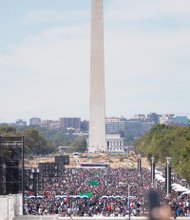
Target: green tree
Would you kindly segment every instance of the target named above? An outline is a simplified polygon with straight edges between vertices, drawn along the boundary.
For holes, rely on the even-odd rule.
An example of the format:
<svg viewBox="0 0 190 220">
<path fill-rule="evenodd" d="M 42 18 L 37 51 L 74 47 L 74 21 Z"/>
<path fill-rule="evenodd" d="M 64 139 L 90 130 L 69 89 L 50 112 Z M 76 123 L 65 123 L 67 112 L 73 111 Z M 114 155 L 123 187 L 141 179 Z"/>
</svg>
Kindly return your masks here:
<svg viewBox="0 0 190 220">
<path fill-rule="evenodd" d="M 70 145 L 73 152 L 85 152 L 87 149 L 87 144 L 86 139 L 83 135 L 83 137 L 79 136 L 80 137 L 76 137 L 74 141 L 73 141 L 71 145 Z"/>
<path fill-rule="evenodd" d="M 164 126 L 166 125 L 156 125 L 145 135 L 139 139 L 135 142 L 136 151 L 141 153 L 145 156 L 147 156 L 150 160 L 151 156 L 155 156 L 156 160 L 162 163 L 165 163 L 165 159 L 167 156 L 171 157 L 171 163 L 173 170 L 174 168 L 175 173 L 186 179 L 190 182 L 190 127 Z"/>
<path fill-rule="evenodd" d="M 24 130 L 25 143 L 26 153 L 31 154 L 44 154 L 51 153 L 53 150 L 53 148 L 49 146 L 47 140 L 39 134 L 39 133 L 36 129 L 32 128 L 29 128 Z"/>
<path fill-rule="evenodd" d="M 16 129 L 15 127 L 9 126 L 4 126 L 0 127 L 0 134 L 3 136 L 15 136 L 19 135 L 19 134 Z"/>
</svg>

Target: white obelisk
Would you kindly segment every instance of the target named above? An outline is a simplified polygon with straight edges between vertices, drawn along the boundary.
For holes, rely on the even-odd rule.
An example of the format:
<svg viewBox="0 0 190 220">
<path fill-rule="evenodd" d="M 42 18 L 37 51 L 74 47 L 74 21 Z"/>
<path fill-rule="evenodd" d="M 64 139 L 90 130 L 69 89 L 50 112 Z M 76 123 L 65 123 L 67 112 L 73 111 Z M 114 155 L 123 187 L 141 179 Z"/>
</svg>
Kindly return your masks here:
<svg viewBox="0 0 190 220">
<path fill-rule="evenodd" d="M 89 118 L 90 116 L 89 125 L 89 133 L 88 152 L 103 152 L 106 150 L 105 129 L 105 92 L 104 59 L 104 35 L 103 12 L 103 0 L 92 0 L 91 19 L 91 55 L 90 78 L 90 107 Z"/>
</svg>

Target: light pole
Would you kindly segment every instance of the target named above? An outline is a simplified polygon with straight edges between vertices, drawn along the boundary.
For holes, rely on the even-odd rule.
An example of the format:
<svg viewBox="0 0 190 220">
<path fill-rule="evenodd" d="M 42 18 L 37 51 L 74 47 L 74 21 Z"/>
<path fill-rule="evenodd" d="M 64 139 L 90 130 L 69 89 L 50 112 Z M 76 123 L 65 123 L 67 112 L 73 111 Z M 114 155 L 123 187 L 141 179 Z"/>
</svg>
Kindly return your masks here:
<svg viewBox="0 0 190 220">
<path fill-rule="evenodd" d="M 138 154 L 138 175 L 140 178 L 141 174 L 141 154 Z"/>
<path fill-rule="evenodd" d="M 37 168 L 32 168 L 31 172 L 32 172 L 31 176 L 33 180 L 33 185 L 32 190 L 34 194 L 35 198 L 37 195 L 38 188 L 39 174 L 39 169 Z"/>
<path fill-rule="evenodd" d="M 155 169 L 154 165 L 155 159 L 153 155 L 151 158 L 151 185 L 153 188 L 154 184 L 154 172 L 155 174 L 154 167 Z"/>
<path fill-rule="evenodd" d="M 130 213 L 130 185 L 128 183 L 128 219 L 130 220 L 130 216 L 131 218 Z"/>
<path fill-rule="evenodd" d="M 169 185 L 170 180 L 168 179 L 170 179 L 169 174 L 169 167 L 171 158 L 170 157 L 166 157 L 166 194 L 168 197 L 169 193 L 169 187 L 170 183 Z"/>
</svg>

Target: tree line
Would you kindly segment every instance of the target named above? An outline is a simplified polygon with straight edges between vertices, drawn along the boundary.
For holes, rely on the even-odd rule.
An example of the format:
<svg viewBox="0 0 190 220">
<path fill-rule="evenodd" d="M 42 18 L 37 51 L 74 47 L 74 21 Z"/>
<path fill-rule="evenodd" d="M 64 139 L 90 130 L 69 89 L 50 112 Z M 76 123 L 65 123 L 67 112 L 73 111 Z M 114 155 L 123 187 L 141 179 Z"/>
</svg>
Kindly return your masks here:
<svg viewBox="0 0 190 220">
<path fill-rule="evenodd" d="M 0 132 L 1 136 L 24 136 L 25 144 L 25 151 L 26 155 L 43 155 L 57 152 L 59 148 L 56 148 L 60 145 L 65 145 L 70 146 L 70 152 L 78 151 L 79 152 L 83 152 L 86 150 L 87 146 L 86 142 L 86 138 L 84 137 L 75 136 L 71 134 L 67 134 L 63 131 L 53 131 L 50 129 L 39 129 L 32 127 L 26 127 L 18 128 L 11 126 L 3 126 L 1 127 L 0 128 Z"/>
<path fill-rule="evenodd" d="M 166 161 L 165 157 L 171 157 L 171 165 L 175 173 L 190 182 L 190 126 L 186 127 L 169 126 L 163 125 L 154 125 L 150 131 L 140 138 L 134 142 L 136 151 L 147 157 L 149 160 L 154 155 L 156 162 L 165 163 Z"/>
</svg>

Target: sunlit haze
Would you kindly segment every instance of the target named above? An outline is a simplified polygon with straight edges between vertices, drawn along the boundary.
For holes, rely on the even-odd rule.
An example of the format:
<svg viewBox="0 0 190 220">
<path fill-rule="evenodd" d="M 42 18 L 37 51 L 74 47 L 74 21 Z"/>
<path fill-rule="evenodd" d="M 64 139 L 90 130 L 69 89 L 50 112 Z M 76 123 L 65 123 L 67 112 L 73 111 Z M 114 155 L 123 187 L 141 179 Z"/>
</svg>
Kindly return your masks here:
<svg viewBox="0 0 190 220">
<path fill-rule="evenodd" d="M 61 0 L 55 1 L 45 0 L 21 1 L 8 0 L 1 1 L 0 14 L 0 101 L 0 122 L 11 122 L 20 118 L 27 120 L 33 116 L 54 120 L 60 117 L 80 117 L 88 120 L 89 110 L 89 86 L 90 64 L 90 0 Z M 161 0 L 157 1 L 147 0 L 104 0 L 105 38 L 106 111 L 106 116 L 121 116 L 130 117 L 137 113 L 142 113 L 146 114 L 150 112 L 165 113 L 172 113 L 189 116 L 190 110 L 189 94 L 190 90 L 189 84 L 190 78 L 190 0 Z"/>
</svg>

